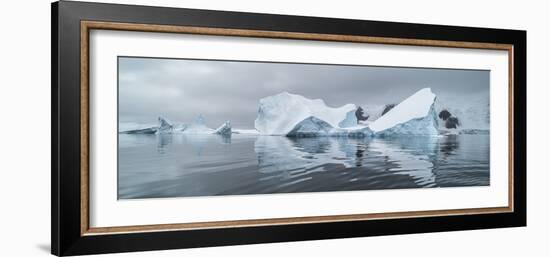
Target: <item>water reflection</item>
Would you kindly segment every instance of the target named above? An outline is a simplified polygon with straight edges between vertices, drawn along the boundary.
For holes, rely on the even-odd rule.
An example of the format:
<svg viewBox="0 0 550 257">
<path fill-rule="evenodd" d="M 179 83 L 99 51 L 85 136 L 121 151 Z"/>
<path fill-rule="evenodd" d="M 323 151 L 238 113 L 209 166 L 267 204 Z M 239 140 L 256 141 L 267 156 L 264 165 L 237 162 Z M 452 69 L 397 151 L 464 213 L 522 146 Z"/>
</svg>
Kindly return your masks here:
<svg viewBox="0 0 550 257">
<path fill-rule="evenodd" d="M 465 186 L 489 185 L 489 135 L 453 135 L 437 137 L 355 138 L 320 137 L 316 138 L 291 138 L 276 136 L 235 135 L 231 136 L 170 134 L 164 135 L 120 135 L 119 136 L 119 198 L 133 198 L 220 195 L 361 190 L 403 188 Z"/>
<path fill-rule="evenodd" d="M 409 137 L 385 139 L 374 138 L 376 139 L 365 138 L 361 139 L 347 138 L 334 138 L 326 137 L 313 139 L 307 138 L 265 137 L 259 137 L 255 142 L 255 151 L 258 155 L 259 171 L 263 173 L 270 173 L 284 171 L 288 171 L 292 174 L 297 172 L 301 176 L 317 172 L 323 172 L 340 165 L 344 168 L 359 168 L 362 173 L 375 173 L 386 172 L 385 176 L 398 175 L 408 175 L 420 186 L 434 186 L 434 175 L 433 170 L 434 164 L 437 160 L 437 153 L 438 137 Z"/>
<path fill-rule="evenodd" d="M 157 149 L 159 153 L 164 154 L 166 151 L 166 149 L 165 149 L 168 145 L 172 143 L 172 140 L 173 138 L 171 134 L 159 134 L 161 135 L 157 135 Z"/>
<path fill-rule="evenodd" d="M 459 147 L 459 144 L 458 135 L 449 135 L 447 136 L 446 136 L 441 139 L 440 148 L 441 153 L 446 157 L 452 155 L 455 150 Z"/>
</svg>

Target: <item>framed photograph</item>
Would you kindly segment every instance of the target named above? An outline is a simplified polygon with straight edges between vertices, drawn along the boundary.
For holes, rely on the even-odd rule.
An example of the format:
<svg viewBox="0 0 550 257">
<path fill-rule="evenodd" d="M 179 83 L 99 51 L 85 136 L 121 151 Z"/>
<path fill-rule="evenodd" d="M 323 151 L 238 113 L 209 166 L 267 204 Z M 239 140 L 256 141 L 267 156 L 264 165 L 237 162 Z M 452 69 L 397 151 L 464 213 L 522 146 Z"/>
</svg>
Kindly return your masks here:
<svg viewBox="0 0 550 257">
<path fill-rule="evenodd" d="M 52 253 L 58 256 L 352 237 L 526 226 L 526 31 L 355 20 L 61 1 L 52 4 Z"/>
</svg>

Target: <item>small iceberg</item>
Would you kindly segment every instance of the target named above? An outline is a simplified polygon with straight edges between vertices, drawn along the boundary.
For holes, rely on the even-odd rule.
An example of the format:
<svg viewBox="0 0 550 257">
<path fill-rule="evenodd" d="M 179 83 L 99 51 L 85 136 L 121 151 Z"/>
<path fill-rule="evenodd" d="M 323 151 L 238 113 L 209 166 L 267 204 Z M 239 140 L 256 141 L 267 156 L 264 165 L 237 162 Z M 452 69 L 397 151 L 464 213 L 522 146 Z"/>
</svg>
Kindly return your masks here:
<svg viewBox="0 0 550 257">
<path fill-rule="evenodd" d="M 173 132 L 173 129 L 174 127 L 172 123 L 166 119 L 161 117 L 158 118 L 159 126 L 157 130 L 157 134 L 169 134 Z"/>
<path fill-rule="evenodd" d="M 148 128 L 138 129 L 133 130 L 129 130 L 120 132 L 120 133 L 125 134 L 155 134 L 157 131 L 157 127 L 152 127 Z"/>
<path fill-rule="evenodd" d="M 171 122 L 166 119 L 162 117 L 158 117 L 158 121 L 159 125 L 151 127 L 136 129 L 129 130 L 120 132 L 120 133 L 125 134 L 168 134 L 173 132 L 174 127 Z"/>
<path fill-rule="evenodd" d="M 231 125 L 229 121 L 228 121 L 224 123 L 212 133 L 226 136 L 228 136 L 232 134 L 232 130 Z"/>
</svg>

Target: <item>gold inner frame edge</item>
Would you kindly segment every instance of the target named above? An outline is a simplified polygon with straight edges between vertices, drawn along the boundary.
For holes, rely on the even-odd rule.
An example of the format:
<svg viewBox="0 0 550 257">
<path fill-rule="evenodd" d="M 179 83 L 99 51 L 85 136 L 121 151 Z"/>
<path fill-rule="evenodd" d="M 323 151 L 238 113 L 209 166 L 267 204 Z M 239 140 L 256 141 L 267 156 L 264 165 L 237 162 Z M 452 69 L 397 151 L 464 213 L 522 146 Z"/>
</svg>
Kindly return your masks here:
<svg viewBox="0 0 550 257">
<path fill-rule="evenodd" d="M 206 229 L 238 227 L 264 226 L 353 221 L 360 221 L 381 219 L 427 217 L 440 216 L 484 214 L 514 212 L 514 197 L 513 140 L 513 45 L 507 44 L 433 40 L 343 35 L 273 31 L 182 26 L 88 21 L 80 22 L 80 122 L 80 178 L 80 217 L 80 228 L 81 236 L 108 234 L 151 232 L 181 230 Z M 199 222 L 106 227 L 90 227 L 89 222 L 89 104 L 89 33 L 91 29 L 167 33 L 248 37 L 290 39 L 342 42 L 440 47 L 504 50 L 508 51 L 508 105 L 508 137 L 509 141 L 508 162 L 508 172 L 509 176 L 508 189 L 508 206 L 498 207 L 438 210 L 339 215 L 297 217 L 262 219 Z"/>
</svg>

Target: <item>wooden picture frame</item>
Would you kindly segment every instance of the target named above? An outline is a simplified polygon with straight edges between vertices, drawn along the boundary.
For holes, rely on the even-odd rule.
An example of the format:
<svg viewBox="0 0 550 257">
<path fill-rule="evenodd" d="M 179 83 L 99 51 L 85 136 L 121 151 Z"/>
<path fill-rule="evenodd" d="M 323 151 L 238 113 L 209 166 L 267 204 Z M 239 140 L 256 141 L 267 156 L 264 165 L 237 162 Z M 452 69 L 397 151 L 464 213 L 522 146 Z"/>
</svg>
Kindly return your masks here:
<svg viewBox="0 0 550 257">
<path fill-rule="evenodd" d="M 182 248 L 355 237 L 522 226 L 526 225 L 526 31 L 383 22 L 200 10 L 60 1 L 52 4 L 52 238 L 52 255 L 73 255 Z M 479 49 L 495 49 L 508 51 L 509 73 L 508 148 L 508 206 L 498 207 L 358 214 L 199 222 L 185 222 L 174 224 L 154 224 L 130 226 L 90 227 L 89 222 L 89 143 L 90 137 L 89 102 L 89 34 L 91 30 L 129 31 L 267 38 L 402 45 Z"/>
</svg>

